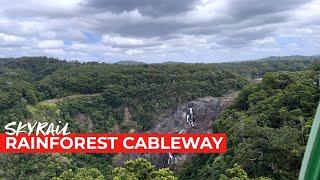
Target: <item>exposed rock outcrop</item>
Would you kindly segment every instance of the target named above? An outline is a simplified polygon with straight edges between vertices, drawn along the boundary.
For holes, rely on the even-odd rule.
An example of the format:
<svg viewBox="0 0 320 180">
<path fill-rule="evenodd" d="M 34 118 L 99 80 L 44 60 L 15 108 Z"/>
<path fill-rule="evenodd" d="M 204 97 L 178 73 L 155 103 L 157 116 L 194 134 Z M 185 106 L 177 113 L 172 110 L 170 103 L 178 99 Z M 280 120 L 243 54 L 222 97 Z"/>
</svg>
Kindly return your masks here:
<svg viewBox="0 0 320 180">
<path fill-rule="evenodd" d="M 223 97 L 208 97 L 200 98 L 196 100 L 183 104 L 174 111 L 168 114 L 164 117 L 159 117 L 159 122 L 155 126 L 150 132 L 175 133 L 179 133 L 182 129 L 184 133 L 203 133 L 212 131 L 212 122 L 217 119 L 226 107 L 233 103 L 234 97 L 236 97 L 237 93 L 233 93 Z M 134 159 L 140 157 L 144 157 L 150 160 L 154 164 L 158 167 L 168 167 L 168 154 L 119 154 L 115 161 L 116 165 L 121 165 L 127 160 Z M 187 154 L 181 154 L 176 156 L 178 160 L 177 163 L 178 164 L 170 165 L 170 167 L 176 169 L 188 159 L 193 155 Z M 188 112 L 190 107 L 192 107 L 194 114 L 194 127 L 187 123 L 186 118 Z"/>
<path fill-rule="evenodd" d="M 74 117 L 74 121 L 77 127 L 79 132 L 92 132 L 93 128 L 93 123 L 91 119 L 87 116 L 85 114 L 79 113 Z"/>
<path fill-rule="evenodd" d="M 210 132 L 211 128 L 212 121 L 217 118 L 220 114 L 223 108 L 223 102 L 221 98 L 206 97 L 204 98 L 200 98 L 196 100 L 190 102 L 181 106 L 173 113 L 164 118 L 160 118 L 160 123 L 156 125 L 154 129 L 150 130 L 153 132 L 178 132 L 182 130 L 189 133 L 206 132 Z M 194 114 L 194 127 L 190 126 L 186 120 L 187 114 L 189 110 L 189 106 L 193 108 Z"/>
</svg>

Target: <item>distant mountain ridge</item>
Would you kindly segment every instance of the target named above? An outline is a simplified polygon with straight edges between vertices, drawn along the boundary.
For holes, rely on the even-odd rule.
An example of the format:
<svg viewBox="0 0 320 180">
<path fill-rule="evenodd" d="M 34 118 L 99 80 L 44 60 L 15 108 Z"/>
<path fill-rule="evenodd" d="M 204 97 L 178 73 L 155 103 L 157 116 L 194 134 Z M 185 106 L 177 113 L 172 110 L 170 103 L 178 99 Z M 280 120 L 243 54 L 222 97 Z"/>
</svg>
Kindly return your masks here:
<svg viewBox="0 0 320 180">
<path fill-rule="evenodd" d="M 61 60 L 57 58 L 52 57 L 38 56 L 23 56 L 25 57 L 11 58 L 0 58 L 0 65 L 11 63 L 20 64 L 20 66 L 24 66 L 26 65 L 22 63 L 26 63 L 30 61 L 38 61 L 38 63 L 43 63 L 43 62 L 51 64 L 67 65 L 86 64 L 108 64 L 129 65 L 134 65 L 155 64 L 177 64 L 175 65 L 182 64 L 196 64 L 196 63 L 179 61 L 167 61 L 156 63 L 149 63 L 140 61 L 130 60 L 123 60 L 112 63 L 110 63 L 102 61 L 96 62 L 98 61 L 92 61 L 82 62 L 75 60 Z M 222 64 L 248 62 L 250 62 L 259 61 L 257 62 L 266 61 L 291 60 L 319 60 L 320 56 L 320 54 L 316 54 L 318 55 L 308 56 L 299 55 L 283 56 L 272 56 L 261 58 L 245 60 L 237 61 L 232 61 L 210 62 L 196 62 L 202 64 Z"/>
<path fill-rule="evenodd" d="M 313 56 L 308 56 L 296 55 L 293 55 L 289 56 L 271 56 L 263 58 L 255 59 L 259 61 L 263 60 L 261 61 L 268 60 L 277 60 L 290 59 L 295 60 L 303 58 L 304 59 L 311 59 L 315 57 Z"/>
<path fill-rule="evenodd" d="M 133 61 L 127 60 L 129 61 L 119 61 L 114 63 L 114 64 L 129 65 L 138 65 L 145 64 L 147 63 L 137 61 Z"/>
<path fill-rule="evenodd" d="M 162 64 L 188 64 L 186 62 L 182 62 L 170 61 L 166 61 L 161 63 Z"/>
<path fill-rule="evenodd" d="M 261 58 L 247 60 L 239 61 L 221 62 L 217 62 L 217 64 L 223 63 L 221 64 L 228 63 L 235 63 L 253 61 L 268 61 L 287 60 L 299 60 L 303 59 L 308 60 L 315 60 L 315 58 L 319 58 L 320 56 L 320 54 L 316 55 L 310 56 L 297 55 L 283 56 L 272 56 Z M 131 60 L 127 60 L 129 61 L 120 61 L 113 63 L 115 64 L 128 65 L 132 65 L 151 64 L 194 64 L 194 63 L 179 61 L 166 61 L 159 63 L 148 63 L 137 61 Z M 205 62 L 204 64 L 206 64 Z"/>
</svg>

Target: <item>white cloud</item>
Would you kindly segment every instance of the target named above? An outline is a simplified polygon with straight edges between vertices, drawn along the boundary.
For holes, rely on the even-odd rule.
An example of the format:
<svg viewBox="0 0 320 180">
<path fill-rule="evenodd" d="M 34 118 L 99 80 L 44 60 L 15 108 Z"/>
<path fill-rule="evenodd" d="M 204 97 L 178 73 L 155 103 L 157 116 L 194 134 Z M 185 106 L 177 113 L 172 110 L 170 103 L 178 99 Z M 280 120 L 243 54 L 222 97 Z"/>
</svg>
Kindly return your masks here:
<svg viewBox="0 0 320 180">
<path fill-rule="evenodd" d="M 25 38 L 17 36 L 5 34 L 4 33 L 0 33 L 0 46 L 15 46 L 24 45 L 24 44 L 26 40 Z"/>
<path fill-rule="evenodd" d="M 64 42 L 61 40 L 43 40 L 45 41 L 41 41 L 38 43 L 38 47 L 44 49 L 55 49 L 62 48 L 64 46 Z"/>
<path fill-rule="evenodd" d="M 139 38 L 129 37 L 125 37 L 115 34 L 112 35 L 106 34 L 102 36 L 102 42 L 106 44 L 107 45 L 115 47 L 137 47 L 154 45 L 156 44 L 157 38 Z"/>
<path fill-rule="evenodd" d="M 128 37 L 124 37 L 117 35 L 104 35 L 103 38 L 103 42 L 105 42 L 107 44 L 118 46 L 140 46 L 145 44 L 146 42 L 142 39 L 132 38 Z"/>
<path fill-rule="evenodd" d="M 127 51 L 126 50 L 126 54 L 133 55 L 141 54 L 145 51 L 141 50 L 135 49 L 131 49 Z"/>
<path fill-rule="evenodd" d="M 254 44 L 263 45 L 270 45 L 271 43 L 271 45 L 276 43 L 276 39 L 273 37 L 266 37 L 266 38 L 259 40 L 257 40 L 253 42 Z"/>
<path fill-rule="evenodd" d="M 297 43 L 293 42 L 294 43 L 289 43 L 287 46 L 288 49 L 291 50 L 298 50 L 299 49 L 299 45 Z"/>
<path fill-rule="evenodd" d="M 182 20 L 186 21 L 188 23 L 199 23 L 208 22 L 214 20 L 230 18 L 225 16 L 226 14 L 225 12 L 227 8 L 227 2 L 229 1 L 223 0 L 213 0 L 215 1 L 209 0 L 201 0 L 199 4 L 195 6 L 195 8 L 191 11 L 187 12 L 185 16 Z"/>
<path fill-rule="evenodd" d="M 135 59 L 152 61 L 157 60 L 171 60 L 175 58 L 182 60 L 190 58 L 208 60 L 212 57 L 219 59 L 242 59 L 273 55 L 289 55 L 293 53 L 319 54 L 320 34 L 320 0 L 285 0 L 281 1 L 273 0 L 264 1 L 258 0 L 188 0 L 171 2 L 161 1 L 149 1 L 143 4 L 134 1 L 130 2 L 85 0 L 27 0 L 19 2 L 0 0 L 0 56 L 45 55 L 52 55 L 63 58 L 94 59 Z M 94 7 L 91 3 L 96 3 Z"/>
</svg>

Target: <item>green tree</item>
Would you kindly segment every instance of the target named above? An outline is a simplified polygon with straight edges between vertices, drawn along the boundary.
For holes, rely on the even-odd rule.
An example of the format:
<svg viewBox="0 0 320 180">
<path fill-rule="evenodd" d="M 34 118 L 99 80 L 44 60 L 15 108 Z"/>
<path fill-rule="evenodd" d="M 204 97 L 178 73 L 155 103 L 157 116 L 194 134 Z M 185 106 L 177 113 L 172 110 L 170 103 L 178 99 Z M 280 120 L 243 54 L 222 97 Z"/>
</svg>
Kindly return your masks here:
<svg viewBox="0 0 320 180">
<path fill-rule="evenodd" d="M 154 179 L 158 180 L 162 179 L 169 180 L 176 180 L 176 178 L 173 173 L 173 172 L 166 168 L 157 170 L 155 168 L 150 162 L 145 159 L 141 158 L 136 158 L 138 159 L 128 161 L 126 162 L 124 167 L 118 167 L 113 170 L 113 179 L 116 180 L 127 180 L 125 179 L 134 180 L 149 180 Z"/>
<path fill-rule="evenodd" d="M 53 180 L 104 180 L 104 176 L 102 175 L 98 169 L 94 168 L 80 168 L 75 171 L 75 172 L 72 170 L 71 169 L 62 173 L 59 177 L 53 178 Z"/>
<path fill-rule="evenodd" d="M 233 168 L 227 169 L 225 172 L 225 174 L 223 174 L 220 176 L 220 180 L 249 180 L 247 173 L 237 164 L 234 164 Z"/>
</svg>

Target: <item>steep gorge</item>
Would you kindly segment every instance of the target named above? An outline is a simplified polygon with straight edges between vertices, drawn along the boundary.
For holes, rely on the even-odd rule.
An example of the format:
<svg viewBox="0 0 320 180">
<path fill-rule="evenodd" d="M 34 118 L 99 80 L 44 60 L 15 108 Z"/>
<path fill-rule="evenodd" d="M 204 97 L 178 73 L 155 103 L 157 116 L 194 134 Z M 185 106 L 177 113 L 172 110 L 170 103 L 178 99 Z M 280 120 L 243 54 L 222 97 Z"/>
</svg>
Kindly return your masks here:
<svg viewBox="0 0 320 180">
<path fill-rule="evenodd" d="M 197 99 L 181 105 L 173 111 L 169 112 L 164 116 L 159 117 L 158 123 L 149 132 L 174 133 L 199 133 L 212 132 L 212 122 L 219 117 L 225 108 L 232 104 L 238 92 L 234 92 L 222 97 L 205 97 Z M 169 154 L 118 154 L 114 159 L 114 163 L 121 166 L 125 161 L 135 159 L 139 157 L 143 157 L 149 159 L 155 166 L 159 167 L 169 167 L 172 169 L 178 170 L 193 154 L 177 154 L 173 155 L 177 158 L 177 162 L 168 164 Z M 192 106 L 194 113 L 194 127 L 187 123 L 186 118 L 188 110 Z"/>
</svg>

